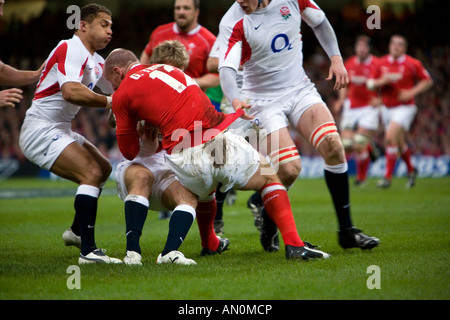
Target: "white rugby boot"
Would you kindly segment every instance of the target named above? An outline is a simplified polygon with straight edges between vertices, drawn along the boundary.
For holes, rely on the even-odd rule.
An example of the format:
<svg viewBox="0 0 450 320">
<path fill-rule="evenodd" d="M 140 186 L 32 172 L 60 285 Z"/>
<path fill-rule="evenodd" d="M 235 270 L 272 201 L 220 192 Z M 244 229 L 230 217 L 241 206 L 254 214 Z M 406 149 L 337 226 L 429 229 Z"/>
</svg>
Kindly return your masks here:
<svg viewBox="0 0 450 320">
<path fill-rule="evenodd" d="M 98 263 L 117 264 L 121 264 L 122 260 L 115 258 L 110 257 L 105 254 L 106 249 L 95 249 L 95 250 L 91 252 L 85 256 L 80 253 L 80 258 L 79 256 L 78 264 L 85 264 Z"/>
<path fill-rule="evenodd" d="M 62 238 L 66 246 L 75 246 L 81 249 L 81 237 L 74 234 L 71 228 L 69 228 L 63 233 Z"/>
<path fill-rule="evenodd" d="M 134 251 L 126 251 L 126 255 L 123 260 L 123 262 L 127 265 L 142 265 L 142 261 L 141 263 L 142 258 L 140 254 Z"/>
<path fill-rule="evenodd" d="M 163 256 L 160 253 L 159 255 L 156 262 L 158 264 L 170 264 L 189 265 L 196 265 L 196 263 L 194 260 L 186 258 L 181 252 L 174 250 L 170 252 Z"/>
</svg>

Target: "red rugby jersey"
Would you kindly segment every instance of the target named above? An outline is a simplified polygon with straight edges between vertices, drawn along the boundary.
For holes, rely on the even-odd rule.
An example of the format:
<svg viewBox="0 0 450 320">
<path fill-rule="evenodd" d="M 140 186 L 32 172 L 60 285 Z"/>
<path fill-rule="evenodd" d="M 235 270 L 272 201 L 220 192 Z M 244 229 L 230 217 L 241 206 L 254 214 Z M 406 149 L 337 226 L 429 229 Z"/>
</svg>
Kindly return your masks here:
<svg viewBox="0 0 450 320">
<path fill-rule="evenodd" d="M 390 55 L 386 55 L 382 57 L 381 56 L 379 66 L 375 74 L 375 78 L 379 78 L 386 73 L 393 81 L 393 82 L 382 87 L 381 89 L 383 104 L 388 107 L 395 107 L 401 105 L 410 105 L 415 103 L 415 99 L 413 97 L 410 101 L 403 102 L 398 99 L 400 91 L 406 89 L 411 89 L 418 81 L 431 78 L 429 74 L 420 61 L 408 55 L 404 55 L 396 60 Z"/>
<path fill-rule="evenodd" d="M 189 55 L 190 59 L 188 67 L 184 72 L 194 79 L 202 76 L 207 73 L 209 73 L 206 66 L 208 57 L 211 50 L 217 37 L 204 27 L 199 25 L 188 33 L 182 33 L 178 28 L 175 22 L 162 25 L 158 27 L 153 31 L 147 44 L 145 50 L 148 56 L 152 56 L 153 48 L 165 40 L 178 40 L 184 45 Z"/>
<path fill-rule="evenodd" d="M 348 72 L 350 81 L 348 89 L 348 97 L 350 101 L 350 108 L 357 108 L 366 106 L 370 105 L 372 98 L 378 96 L 377 92 L 373 91 L 367 89 L 366 83 L 368 79 L 373 77 L 376 70 L 377 64 L 379 59 L 371 54 L 365 61 L 360 61 L 357 56 L 352 56 L 345 62 L 345 66 Z"/>
<path fill-rule="evenodd" d="M 138 120 L 144 120 L 149 124 L 159 128 L 162 138 L 162 146 L 169 154 L 177 145 L 177 149 L 185 148 L 201 144 L 211 139 L 220 132 L 226 129 L 232 122 L 243 114 L 242 109 L 238 112 L 226 115 L 217 111 L 206 95 L 190 77 L 180 70 L 172 66 L 160 64 L 140 65 L 130 70 L 113 96 L 112 109 L 116 118 L 116 135 L 119 148 L 126 159 L 133 160 L 139 151 L 139 138 L 136 128 Z"/>
</svg>

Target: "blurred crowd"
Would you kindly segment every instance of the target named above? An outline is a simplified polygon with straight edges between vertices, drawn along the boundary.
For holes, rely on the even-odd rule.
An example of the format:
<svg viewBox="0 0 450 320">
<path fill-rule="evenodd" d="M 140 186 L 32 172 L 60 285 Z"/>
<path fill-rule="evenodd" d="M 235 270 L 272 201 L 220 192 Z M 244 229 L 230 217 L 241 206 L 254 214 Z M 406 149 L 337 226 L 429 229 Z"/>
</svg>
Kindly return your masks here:
<svg viewBox="0 0 450 320">
<path fill-rule="evenodd" d="M 362 33 L 372 37 L 373 54 L 380 56 L 387 53 L 389 37 L 394 33 L 402 33 L 409 41 L 408 53 L 421 61 L 434 80 L 433 88 L 416 99 L 419 110 L 415 121 L 408 135 L 408 142 L 414 154 L 431 155 L 450 155 L 450 42 L 447 35 L 434 32 L 435 28 L 444 17 L 445 12 L 437 13 L 431 18 L 431 8 L 423 8 L 415 15 L 406 8 L 399 14 L 394 14 L 389 10 L 382 10 L 381 29 L 369 30 L 366 26 L 366 21 L 369 16 L 364 8 L 355 4 L 347 6 L 338 12 L 326 12 L 329 19 L 337 34 L 343 58 L 353 55 L 353 46 L 355 38 Z M 44 10 L 40 16 L 25 23 L 15 20 L 8 23 L 0 20 L 0 58 L 3 62 L 19 69 L 37 69 L 60 40 L 70 38 L 73 32 L 65 27 L 68 16 L 65 12 L 53 13 Z M 159 25 L 173 21 L 171 10 L 138 10 L 130 11 L 125 8 L 118 13 L 113 13 L 113 39 L 106 49 L 99 53 L 105 57 L 113 48 L 122 47 L 130 49 L 139 57 L 152 30 Z M 34 94 L 35 84 L 22 88 L 24 92 L 24 100 L 14 108 L 0 108 L 0 159 L 16 159 L 23 163 L 27 161 L 22 154 L 18 145 L 18 139 L 20 127 Z M 83 108 L 73 122 L 74 129 L 98 146 L 100 150 L 112 160 L 117 160 L 122 157 L 116 146 L 114 130 L 108 126 L 107 112 L 102 110 Z M 305 25 L 302 30 L 304 46 L 304 68 L 329 106 L 337 99 L 337 93 L 332 90 L 332 84 L 325 80 L 328 74 L 329 60 L 324 53 L 309 27 Z M 220 18 L 224 13 L 218 8 L 216 12 L 201 12 L 199 22 L 217 35 Z M 302 155 L 307 156 L 316 155 L 315 151 L 299 137 L 295 138 Z M 382 127 L 377 136 L 378 143 L 382 144 Z M 334 114 L 339 124 L 340 114 Z"/>
</svg>

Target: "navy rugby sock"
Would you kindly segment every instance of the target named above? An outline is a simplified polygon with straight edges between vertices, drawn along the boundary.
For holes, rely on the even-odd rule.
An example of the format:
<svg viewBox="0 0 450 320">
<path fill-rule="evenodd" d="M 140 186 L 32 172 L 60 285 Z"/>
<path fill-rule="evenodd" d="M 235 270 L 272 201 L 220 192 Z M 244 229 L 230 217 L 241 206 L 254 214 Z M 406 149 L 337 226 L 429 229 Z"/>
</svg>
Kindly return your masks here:
<svg viewBox="0 0 450 320">
<path fill-rule="evenodd" d="M 258 192 L 254 192 L 250 197 L 250 202 L 258 206 L 263 206 L 263 200 L 261 194 Z"/>
<path fill-rule="evenodd" d="M 222 185 L 223 184 L 219 183 L 216 189 L 215 195 L 216 197 L 217 209 L 215 218 L 216 222 L 218 220 L 223 220 L 223 207 L 228 191 L 224 193 L 220 191 L 220 189 Z"/>
<path fill-rule="evenodd" d="M 174 210 L 170 218 L 169 225 L 169 230 L 165 246 L 161 254 L 163 256 L 170 252 L 174 250 L 178 250 L 185 238 L 195 218 L 195 209 L 188 205 L 178 205 Z"/>
<path fill-rule="evenodd" d="M 125 210 L 126 232 L 126 251 L 134 251 L 141 254 L 140 242 L 140 238 L 142 234 L 143 227 L 147 217 L 149 204 L 147 199 L 144 196 L 128 195 L 125 201 Z"/>
<path fill-rule="evenodd" d="M 78 188 L 74 203 L 74 207 L 76 212 L 76 221 L 78 222 L 79 232 L 81 239 L 81 253 L 85 256 L 97 248 L 95 242 L 95 227 L 97 208 L 99 189 L 96 187 L 88 185 L 80 185 Z"/>
<path fill-rule="evenodd" d="M 328 170 L 324 170 L 325 175 L 325 179 L 333 201 L 339 225 L 340 230 L 345 230 L 352 227 L 352 223 L 350 215 L 349 183 L 348 182 L 348 171 L 341 173 L 335 173 Z"/>
</svg>

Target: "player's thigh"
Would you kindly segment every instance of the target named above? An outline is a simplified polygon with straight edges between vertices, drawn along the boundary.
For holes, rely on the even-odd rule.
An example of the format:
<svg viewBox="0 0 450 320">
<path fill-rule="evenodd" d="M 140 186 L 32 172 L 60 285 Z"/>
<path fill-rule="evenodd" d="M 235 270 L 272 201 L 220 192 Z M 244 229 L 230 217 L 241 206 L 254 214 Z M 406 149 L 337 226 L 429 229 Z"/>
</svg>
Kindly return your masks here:
<svg viewBox="0 0 450 320">
<path fill-rule="evenodd" d="M 103 175 L 103 180 L 101 181 L 106 181 L 111 173 L 112 169 L 112 167 L 109 161 L 100 151 L 100 150 L 87 140 L 85 140 L 83 144 L 83 146 L 91 155 L 99 165 L 102 171 Z"/>
<path fill-rule="evenodd" d="M 327 164 L 332 165 L 342 163 L 345 159 L 345 153 L 340 136 L 337 130 L 334 119 L 330 111 L 324 103 L 317 103 L 306 110 L 298 122 L 296 127 L 298 131 L 306 140 L 310 142 L 313 146 L 322 156 Z"/>
<path fill-rule="evenodd" d="M 169 185 L 162 193 L 161 199 L 163 206 L 172 211 L 176 206 L 183 204 L 189 205 L 196 208 L 197 204 L 197 196 L 195 195 L 180 184 L 180 182 L 174 179 L 174 182 Z"/>
<path fill-rule="evenodd" d="M 266 160 L 266 158 L 260 153 L 260 164 L 257 170 L 244 186 L 238 188 L 238 190 L 253 190 L 258 191 L 262 189 L 266 185 L 272 183 L 281 183 L 281 181 L 272 167 Z"/>
<path fill-rule="evenodd" d="M 332 122 L 334 123 L 335 121 L 330 111 L 324 103 L 317 103 L 308 108 L 303 114 L 296 125 L 296 129 L 303 137 L 309 141 L 312 133 L 314 132 L 314 130 L 325 123 Z"/>
<path fill-rule="evenodd" d="M 70 180 L 79 184 L 86 184 L 98 186 L 104 181 L 102 171 L 99 165 L 89 151 L 78 143 L 75 142 L 68 145 L 60 154 L 50 169 L 51 172 L 63 178 Z"/>
<path fill-rule="evenodd" d="M 154 180 L 154 177 L 151 171 L 145 167 L 139 164 L 131 164 L 126 170 L 124 176 L 123 181 L 126 187 L 128 194 L 139 195 L 149 198 L 151 195 L 152 188 Z"/>
<path fill-rule="evenodd" d="M 385 133 L 384 140 L 386 145 L 399 144 L 403 142 L 405 131 L 402 125 L 393 120 L 391 121 L 390 121 L 385 131 Z"/>
</svg>

